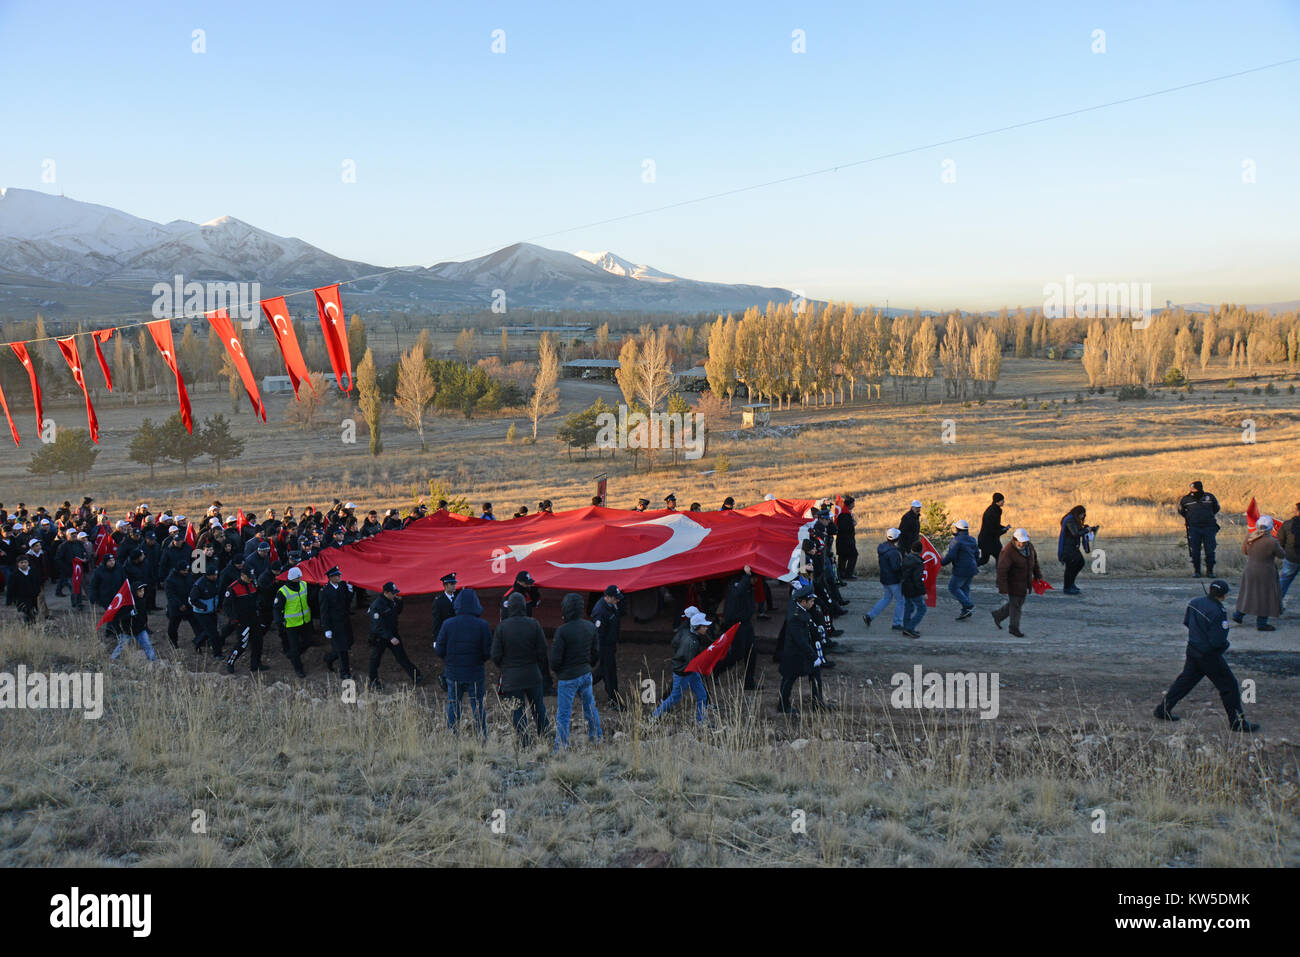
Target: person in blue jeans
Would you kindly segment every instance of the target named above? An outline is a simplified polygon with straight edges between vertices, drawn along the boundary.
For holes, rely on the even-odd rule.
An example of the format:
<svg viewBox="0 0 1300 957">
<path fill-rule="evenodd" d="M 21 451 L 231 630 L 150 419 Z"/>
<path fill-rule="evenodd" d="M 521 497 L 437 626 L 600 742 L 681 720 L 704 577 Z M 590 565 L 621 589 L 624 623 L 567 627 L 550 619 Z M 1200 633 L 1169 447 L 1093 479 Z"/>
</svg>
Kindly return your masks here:
<svg viewBox="0 0 1300 957">
<path fill-rule="evenodd" d="M 448 728 L 457 733 L 461 714 L 460 698 L 468 691 L 475 721 L 485 740 L 487 733 L 484 707 L 485 677 L 484 663 L 491 657 L 492 629 L 481 617 L 482 607 L 473 589 L 465 588 L 457 595 L 453 606 L 455 614 L 441 625 L 435 645 L 435 651 L 444 661 L 448 695 L 447 712 Z"/>
<path fill-rule="evenodd" d="M 134 604 L 129 610 L 125 609 L 120 610 L 113 620 L 117 622 L 120 617 L 127 622 L 120 632 L 118 642 L 110 657 L 116 661 L 127 644 L 133 641 L 141 647 L 149 661 L 157 661 L 157 655 L 151 643 L 147 622 L 146 584 L 142 583 L 134 588 Z"/>
<path fill-rule="evenodd" d="M 912 543 L 909 552 L 903 556 L 901 572 L 902 581 L 900 586 L 905 603 L 903 634 L 909 638 L 919 638 L 919 633 L 916 629 L 927 612 L 924 564 L 922 556 L 922 543 L 918 541 Z"/>
<path fill-rule="evenodd" d="M 894 607 L 892 629 L 901 631 L 904 621 L 904 604 L 901 582 L 902 555 L 897 543 L 901 535 L 899 528 L 890 528 L 886 534 L 886 540 L 878 546 L 879 579 L 884 590 L 884 595 L 863 618 L 864 623 L 868 626 L 893 603 Z"/>
<path fill-rule="evenodd" d="M 594 695 L 591 669 L 599 659 L 597 628 L 593 623 L 583 617 L 583 599 L 580 593 L 568 593 L 561 602 L 561 614 L 563 622 L 554 632 L 550 655 L 550 666 L 555 673 L 557 685 L 556 752 L 568 747 L 574 697 L 581 700 L 590 741 L 599 741 L 603 735 Z M 609 586 L 606 592 L 613 588 L 617 592 L 616 586 Z"/>
<path fill-rule="evenodd" d="M 698 723 L 704 723 L 707 700 L 707 693 L 700 673 L 686 671 L 687 665 L 710 643 L 706 631 L 712 623 L 702 612 L 692 616 L 690 630 L 681 632 L 674 638 L 672 666 L 674 676 L 670 693 L 653 713 L 652 719 L 657 719 L 679 701 L 688 689 L 692 692 L 696 704 L 696 718 Z"/>
<path fill-rule="evenodd" d="M 965 620 L 971 617 L 974 606 L 970 593 L 970 584 L 978 569 L 979 547 L 977 540 L 969 533 L 969 522 L 963 519 L 953 523 L 956 531 L 947 551 L 941 560 L 941 566 L 952 565 L 952 573 L 948 587 L 949 591 L 962 607 L 956 621 Z"/>
</svg>

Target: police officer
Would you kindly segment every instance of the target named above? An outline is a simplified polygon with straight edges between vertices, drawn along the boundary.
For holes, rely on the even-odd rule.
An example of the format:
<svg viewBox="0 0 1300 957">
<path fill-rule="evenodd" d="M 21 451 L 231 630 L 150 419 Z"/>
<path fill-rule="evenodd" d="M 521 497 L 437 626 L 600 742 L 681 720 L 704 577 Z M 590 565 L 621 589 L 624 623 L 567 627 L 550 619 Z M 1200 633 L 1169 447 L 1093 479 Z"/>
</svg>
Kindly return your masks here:
<svg viewBox="0 0 1300 957">
<path fill-rule="evenodd" d="M 1188 641 L 1183 671 L 1175 680 L 1154 712 L 1156 718 L 1171 721 L 1180 720 L 1171 710 L 1205 677 L 1209 677 L 1219 692 L 1232 730 L 1247 733 L 1259 730 L 1259 725 L 1245 719 L 1238 682 L 1223 656 L 1229 646 L 1227 613 L 1223 603 L 1230 587 L 1226 581 L 1219 579 L 1212 582 L 1207 595 L 1193 599 L 1187 607 L 1183 621 L 1188 630 Z"/>
<path fill-rule="evenodd" d="M 329 670 L 333 671 L 335 661 L 339 662 L 341 680 L 351 680 L 349 653 L 353 640 L 350 612 L 353 598 L 353 590 L 351 585 L 343 582 L 341 571 L 336 565 L 326 571 L 327 583 L 320 593 L 320 612 L 326 638 L 332 649 L 326 653 L 323 660 Z"/>
<path fill-rule="evenodd" d="M 399 590 L 392 581 L 384 583 L 381 595 L 370 605 L 368 615 L 370 634 L 371 653 L 369 661 L 369 686 L 377 691 L 383 687 L 379 679 L 379 666 L 385 650 L 391 649 L 394 657 L 413 683 L 419 684 L 423 677 L 407 656 L 398 633 L 398 621 L 403 605 Z"/>
<path fill-rule="evenodd" d="M 302 580 L 302 570 L 296 566 L 288 570 L 286 583 L 277 590 L 273 602 L 274 612 L 285 642 L 284 650 L 298 677 L 305 677 L 301 656 L 302 646 L 311 630 L 311 614 L 308 606 L 306 585 Z"/>
<path fill-rule="evenodd" d="M 625 709 L 618 689 L 617 662 L 616 657 L 622 611 L 620 603 L 624 595 L 616 585 L 606 586 L 603 595 L 596 603 L 591 616 L 598 633 L 599 664 L 593 678 L 594 682 L 604 681 L 606 691 L 611 707 L 620 711 Z"/>
<path fill-rule="evenodd" d="M 189 563 L 184 563 L 172 569 L 164 582 L 164 591 L 166 604 L 167 636 L 174 648 L 178 647 L 179 628 L 182 621 L 188 622 L 196 639 L 198 635 L 198 627 L 189 604 L 189 596 L 193 586 L 193 581 Z"/>
<path fill-rule="evenodd" d="M 436 640 L 441 625 L 455 614 L 454 607 L 454 602 L 457 592 L 457 578 L 455 573 L 451 572 L 443 576 L 440 580 L 444 590 L 434 598 L 433 605 L 432 637 Z"/>
<path fill-rule="evenodd" d="M 1220 506 L 1215 496 L 1204 491 L 1203 484 L 1200 480 L 1191 483 L 1190 490 L 1179 501 L 1178 511 L 1185 521 L 1188 550 L 1196 578 L 1201 578 L 1201 552 L 1204 551 L 1205 574 L 1212 577 L 1214 572 L 1216 537 L 1219 526 L 1215 517 L 1220 510 Z"/>
<path fill-rule="evenodd" d="M 853 496 L 845 496 L 841 510 L 835 520 L 835 551 L 838 556 L 838 576 L 841 581 L 854 581 L 858 554 L 856 546 L 856 521 L 853 515 L 855 500 Z"/>
<path fill-rule="evenodd" d="M 664 499 L 665 507 L 668 511 L 676 511 L 677 507 L 677 502 L 675 494 L 670 492 Z"/>
<path fill-rule="evenodd" d="M 193 584 L 188 599 L 193 616 L 193 623 L 195 630 L 194 645 L 196 652 L 206 641 L 214 658 L 221 658 L 222 650 L 217 625 L 216 614 L 221 594 L 217 584 L 218 571 L 215 562 L 210 562 L 204 566 L 204 572 Z"/>
<path fill-rule="evenodd" d="M 785 639 L 780 667 L 781 680 L 779 710 L 786 715 L 798 715 L 799 711 L 791 703 L 793 688 L 799 677 L 812 674 L 816 659 L 816 654 L 812 641 L 813 626 L 810 611 L 816 599 L 815 592 L 811 585 L 805 585 L 793 593 L 785 628 Z"/>
<path fill-rule="evenodd" d="M 742 660 L 745 666 L 744 690 L 756 690 L 755 675 L 757 656 L 753 623 L 753 618 L 756 612 L 752 569 L 747 564 L 740 573 L 729 585 L 725 600 L 722 627 L 723 634 L 734 625 L 739 625 L 721 671 Z"/>
<path fill-rule="evenodd" d="M 645 498 L 639 498 L 636 506 L 634 510 L 638 512 L 645 512 L 650 504 L 649 500 Z"/>
<path fill-rule="evenodd" d="M 236 644 L 226 662 L 227 674 L 233 674 L 239 657 L 246 651 L 250 653 L 249 665 L 250 674 L 269 669 L 261 663 L 263 644 L 263 633 L 257 589 L 249 569 L 245 567 L 240 570 L 238 580 L 232 584 L 225 594 L 226 606 L 237 631 Z"/>
</svg>

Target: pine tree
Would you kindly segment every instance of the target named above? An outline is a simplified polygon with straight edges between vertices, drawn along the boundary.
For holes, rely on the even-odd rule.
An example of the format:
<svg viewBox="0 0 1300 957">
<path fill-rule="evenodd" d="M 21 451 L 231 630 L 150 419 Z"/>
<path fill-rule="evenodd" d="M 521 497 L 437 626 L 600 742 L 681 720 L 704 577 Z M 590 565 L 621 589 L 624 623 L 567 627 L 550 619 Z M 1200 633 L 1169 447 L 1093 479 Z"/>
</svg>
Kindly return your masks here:
<svg viewBox="0 0 1300 957">
<path fill-rule="evenodd" d="M 206 453 L 216 465 L 218 477 L 220 476 L 222 462 L 237 458 L 243 454 L 246 442 L 231 431 L 230 425 L 223 415 L 218 413 L 211 416 L 204 423 L 202 429 L 202 442 Z"/>
<path fill-rule="evenodd" d="M 128 447 L 128 457 L 131 461 L 149 466 L 150 472 L 150 480 L 154 480 L 156 463 L 167 459 L 164 430 L 152 423 L 151 419 L 145 417 Z"/>
<path fill-rule="evenodd" d="M 188 477 L 188 465 L 204 453 L 204 445 L 201 427 L 192 434 L 186 429 L 179 412 L 172 414 L 164 424 L 162 428 L 165 458 L 182 464 L 184 476 Z"/>
</svg>

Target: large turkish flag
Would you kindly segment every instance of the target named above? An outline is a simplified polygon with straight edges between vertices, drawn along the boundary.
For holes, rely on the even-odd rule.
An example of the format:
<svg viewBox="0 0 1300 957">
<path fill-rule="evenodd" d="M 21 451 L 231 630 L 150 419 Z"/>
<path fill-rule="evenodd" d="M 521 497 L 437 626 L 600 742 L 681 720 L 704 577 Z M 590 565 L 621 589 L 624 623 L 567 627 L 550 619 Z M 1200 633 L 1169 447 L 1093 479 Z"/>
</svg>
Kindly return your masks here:
<svg viewBox="0 0 1300 957">
<path fill-rule="evenodd" d="M 731 575 L 747 565 L 763 577 L 793 579 L 811 521 L 803 516 L 811 500 L 771 500 L 742 509 L 715 512 L 635 511 L 592 507 L 516 519 L 491 521 L 441 512 L 398 530 L 385 531 L 361 542 L 327 551 L 299 565 L 305 581 L 324 584 L 326 570 L 336 564 L 347 582 L 375 591 L 391 580 L 406 594 L 440 592 L 442 575 L 455 571 L 460 585 L 477 588 L 509 587 L 519 571 L 527 571 L 541 587 L 581 591 L 599 591 L 613 583 L 628 591 Z"/>
</svg>

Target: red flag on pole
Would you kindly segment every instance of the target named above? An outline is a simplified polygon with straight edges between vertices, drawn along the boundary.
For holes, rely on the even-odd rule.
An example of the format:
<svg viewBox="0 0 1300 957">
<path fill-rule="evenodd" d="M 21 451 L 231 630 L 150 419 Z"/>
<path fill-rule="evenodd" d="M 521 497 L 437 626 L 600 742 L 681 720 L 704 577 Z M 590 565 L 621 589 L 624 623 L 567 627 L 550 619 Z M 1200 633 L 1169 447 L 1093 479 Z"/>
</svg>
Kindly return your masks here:
<svg viewBox="0 0 1300 957">
<path fill-rule="evenodd" d="M 116 555 L 118 546 L 107 527 L 103 527 L 99 536 L 96 542 L 95 553 L 95 559 L 97 563 L 102 562 L 109 555 Z"/>
<path fill-rule="evenodd" d="M 74 337 L 70 336 L 56 339 L 57 344 L 73 374 L 74 379 L 83 392 L 85 399 L 90 435 L 94 443 L 98 443 L 99 432 L 97 418 L 90 399 L 85 381 L 81 361 Z"/>
<path fill-rule="evenodd" d="M 86 559 L 77 558 L 73 558 L 72 585 L 72 594 L 79 597 L 82 593 L 82 589 L 84 573 L 83 567 Z"/>
<path fill-rule="evenodd" d="M 283 358 L 286 370 L 293 386 L 296 399 L 300 382 L 305 381 L 312 389 L 310 375 L 298 343 L 284 296 L 261 301 L 261 307 L 271 325 Z"/>
<path fill-rule="evenodd" d="M 99 627 L 105 625 L 114 618 L 123 607 L 134 607 L 134 600 L 131 590 L 131 583 L 129 579 L 124 582 L 108 605 L 104 614 L 98 622 Z"/>
<path fill-rule="evenodd" d="M 20 444 L 20 437 L 17 431 L 4 395 L 2 387 L 0 390 L 0 404 L 3 408 L 16 446 Z"/>
<path fill-rule="evenodd" d="M 186 525 L 185 540 L 188 547 L 192 550 L 196 545 L 196 535 L 193 523 L 187 521 Z"/>
<path fill-rule="evenodd" d="M 694 672 L 704 675 L 710 675 L 718 664 L 726 655 L 731 645 L 739 626 L 739 621 L 716 639 L 690 662 L 685 669 L 686 672 Z"/>
<path fill-rule="evenodd" d="M 92 331 L 92 335 L 96 356 L 101 369 L 105 378 L 107 388 L 111 392 L 113 388 L 110 371 L 100 345 L 107 343 L 116 330 L 112 328 Z"/>
<path fill-rule="evenodd" d="M 1248 522 L 1248 533 L 1254 533 L 1256 529 L 1258 519 L 1261 513 L 1257 505 L 1256 499 L 1253 495 L 1246 510 L 1246 514 Z"/>
<path fill-rule="evenodd" d="M 169 319 L 163 319 L 145 324 L 161 353 L 165 362 L 174 374 L 176 382 L 181 416 L 188 432 L 193 433 L 193 422 L 190 402 L 184 380 L 176 362 L 173 336 Z"/>
<path fill-rule="evenodd" d="M 340 389 L 349 393 L 353 390 L 352 367 L 338 284 L 317 288 L 314 291 L 328 355 Z"/>
<path fill-rule="evenodd" d="M 11 348 L 27 371 L 32 390 L 37 421 L 38 434 L 43 427 L 43 410 L 41 393 L 34 366 L 24 343 L 11 343 Z"/>
<path fill-rule="evenodd" d="M 206 316 L 223 341 L 243 383 L 254 411 L 266 423 L 266 413 L 254 378 L 245 353 L 229 319 L 227 311 L 223 309 L 208 312 Z"/>
<path fill-rule="evenodd" d="M 236 516 L 236 527 L 237 531 L 240 531 L 249 524 L 249 521 L 243 512 L 242 508 L 238 508 Z"/>
<path fill-rule="evenodd" d="M 926 591 L 926 607 L 937 607 L 937 585 L 938 571 L 940 567 L 941 557 L 926 536 L 921 535 L 923 568 L 923 574 Z"/>
</svg>

